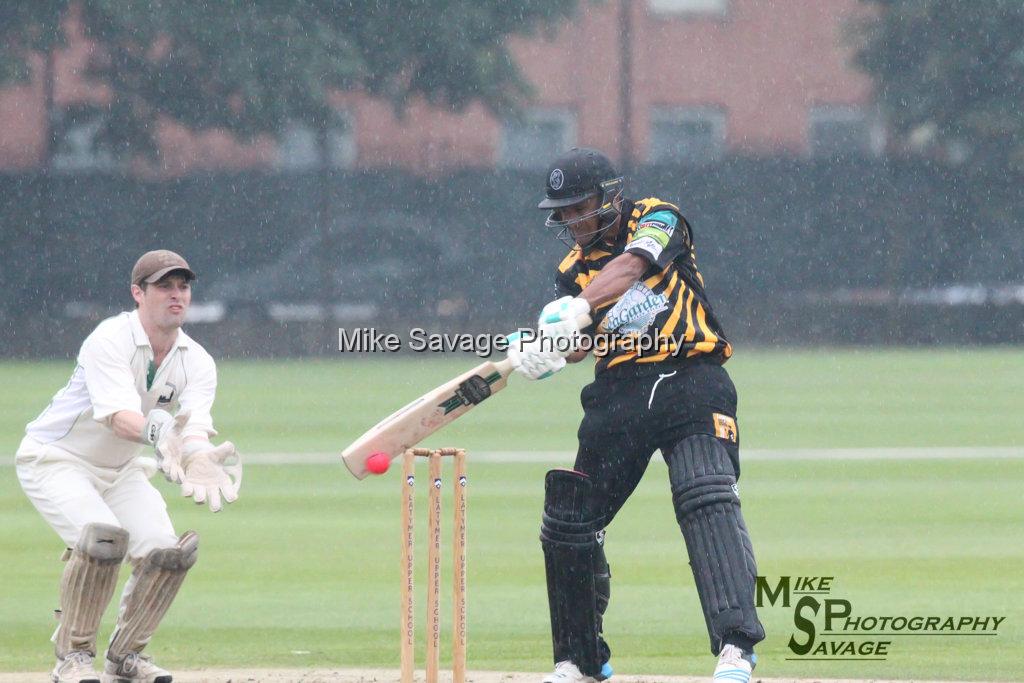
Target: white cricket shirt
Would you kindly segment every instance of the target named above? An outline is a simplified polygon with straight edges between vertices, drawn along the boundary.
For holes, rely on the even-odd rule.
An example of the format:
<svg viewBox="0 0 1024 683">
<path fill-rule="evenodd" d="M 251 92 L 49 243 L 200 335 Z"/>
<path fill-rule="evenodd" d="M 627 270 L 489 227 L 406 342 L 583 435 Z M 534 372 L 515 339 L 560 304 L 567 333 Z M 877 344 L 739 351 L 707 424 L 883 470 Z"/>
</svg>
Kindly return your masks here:
<svg viewBox="0 0 1024 683">
<path fill-rule="evenodd" d="M 109 426 L 110 416 L 122 410 L 130 410 L 145 415 L 154 408 L 160 408 L 174 414 L 183 408 L 192 411 L 184 435 L 215 436 L 211 415 L 217 382 L 215 361 L 205 349 L 180 329 L 172 348 L 158 368 L 152 367 L 154 354 L 137 312 L 132 310 L 105 320 L 84 340 L 77 359 L 77 365 L 67 385 L 58 392 L 40 416 L 26 426 L 26 435 L 41 443 L 54 445 L 97 466 L 119 468 L 141 453 L 145 445 L 117 437 Z"/>
</svg>

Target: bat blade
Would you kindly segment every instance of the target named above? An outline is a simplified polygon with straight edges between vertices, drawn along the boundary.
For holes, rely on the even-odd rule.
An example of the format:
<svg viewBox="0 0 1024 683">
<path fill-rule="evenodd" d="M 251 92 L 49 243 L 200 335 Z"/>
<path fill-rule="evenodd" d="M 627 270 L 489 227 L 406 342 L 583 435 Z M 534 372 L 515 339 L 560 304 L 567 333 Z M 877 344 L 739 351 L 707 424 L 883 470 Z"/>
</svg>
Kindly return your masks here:
<svg viewBox="0 0 1024 683">
<path fill-rule="evenodd" d="M 453 421 L 506 386 L 508 377 L 513 370 L 511 360 L 505 359 L 498 362 L 485 362 L 423 395 L 387 417 L 365 433 L 343 451 L 342 458 L 349 471 L 358 479 L 364 479 L 369 473 L 364 464 L 370 455 L 377 452 L 384 452 L 392 460 L 434 432 Z"/>
</svg>

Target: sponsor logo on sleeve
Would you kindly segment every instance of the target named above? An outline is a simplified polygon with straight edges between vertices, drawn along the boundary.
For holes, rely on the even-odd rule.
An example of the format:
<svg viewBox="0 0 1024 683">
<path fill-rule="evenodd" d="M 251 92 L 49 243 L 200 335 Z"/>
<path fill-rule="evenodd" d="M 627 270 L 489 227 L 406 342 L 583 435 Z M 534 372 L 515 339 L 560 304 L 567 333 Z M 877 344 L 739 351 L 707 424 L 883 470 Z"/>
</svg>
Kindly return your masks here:
<svg viewBox="0 0 1024 683">
<path fill-rule="evenodd" d="M 638 229 L 638 233 L 645 228 L 649 228 L 653 231 L 658 231 L 662 232 L 668 236 L 672 236 L 678 224 L 678 217 L 670 211 L 662 210 L 647 215 L 640 219 Z"/>
<path fill-rule="evenodd" d="M 674 233 L 675 225 L 659 220 L 644 219 L 638 226 L 638 232 L 645 229 L 650 229 L 660 231 L 670 236 Z"/>
<path fill-rule="evenodd" d="M 625 251 L 642 250 L 647 252 L 655 259 L 659 258 L 665 246 L 655 237 L 648 235 L 636 236 L 627 246 Z"/>
<path fill-rule="evenodd" d="M 669 235 L 654 228 L 642 228 L 635 233 L 633 237 L 634 241 L 640 238 L 651 238 L 658 242 L 663 248 L 667 247 L 670 239 Z"/>
</svg>

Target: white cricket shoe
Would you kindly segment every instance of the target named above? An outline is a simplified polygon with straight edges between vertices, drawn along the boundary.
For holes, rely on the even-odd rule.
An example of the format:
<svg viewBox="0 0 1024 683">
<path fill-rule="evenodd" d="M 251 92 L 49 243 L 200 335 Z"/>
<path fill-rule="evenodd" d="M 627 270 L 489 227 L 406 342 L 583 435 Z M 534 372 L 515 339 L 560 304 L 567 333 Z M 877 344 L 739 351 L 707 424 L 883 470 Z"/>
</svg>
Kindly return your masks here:
<svg viewBox="0 0 1024 683">
<path fill-rule="evenodd" d="M 575 664 L 568 660 L 564 660 L 556 664 L 553 672 L 547 675 L 542 679 L 542 683 L 598 683 L 598 679 L 583 674 Z"/>
<path fill-rule="evenodd" d="M 100 683 L 100 677 L 93 667 L 93 656 L 84 651 L 71 651 L 64 659 L 58 659 L 51 675 L 51 683 Z"/>
<path fill-rule="evenodd" d="M 107 659 L 106 661 L 102 683 L 172 683 L 172 676 L 169 672 L 154 664 L 149 656 L 136 653 L 130 653 L 118 662 Z"/>
<path fill-rule="evenodd" d="M 741 648 L 728 644 L 722 648 L 718 662 L 713 675 L 713 682 L 718 683 L 750 683 L 751 675 L 756 663 L 756 655 L 752 654 L 746 655 Z"/>
</svg>

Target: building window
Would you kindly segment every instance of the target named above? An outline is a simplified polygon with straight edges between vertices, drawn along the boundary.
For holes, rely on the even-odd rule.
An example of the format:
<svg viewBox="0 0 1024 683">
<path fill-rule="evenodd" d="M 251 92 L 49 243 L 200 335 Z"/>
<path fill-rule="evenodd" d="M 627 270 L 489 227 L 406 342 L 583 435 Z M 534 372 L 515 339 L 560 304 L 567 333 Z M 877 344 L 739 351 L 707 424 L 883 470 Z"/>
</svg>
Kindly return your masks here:
<svg viewBox="0 0 1024 683">
<path fill-rule="evenodd" d="M 650 131 L 648 150 L 648 160 L 655 164 L 686 164 L 707 162 L 718 158 L 722 155 L 725 144 L 725 111 L 712 107 L 679 107 L 659 106 L 651 108 Z"/>
<path fill-rule="evenodd" d="M 287 126 L 279 138 L 278 158 L 277 165 L 280 169 L 291 171 L 313 170 L 321 167 L 322 156 L 315 128 L 305 123 L 296 122 Z M 335 113 L 334 121 L 327 131 L 326 148 L 326 163 L 328 167 L 338 169 L 351 168 L 355 164 L 357 153 L 352 117 L 348 112 L 340 111 Z"/>
<path fill-rule="evenodd" d="M 702 14 L 725 15 L 728 8 L 728 0 L 649 0 L 649 6 L 653 12 L 664 14 Z"/>
<path fill-rule="evenodd" d="M 812 107 L 809 113 L 809 128 L 808 137 L 810 153 L 815 157 L 868 156 L 880 153 L 885 141 L 880 127 L 874 117 L 862 107 L 845 105 L 825 105 Z"/>
<path fill-rule="evenodd" d="M 111 150 L 103 147 L 100 142 L 100 135 L 105 123 L 104 116 L 97 114 L 86 116 L 69 114 L 59 123 L 55 130 L 55 146 L 52 160 L 53 168 L 60 171 L 74 172 L 79 171 L 114 170 L 120 166 Z"/>
<path fill-rule="evenodd" d="M 575 115 L 571 112 L 563 109 L 547 109 L 535 108 L 527 111 L 521 120 L 509 120 L 504 123 L 501 139 L 499 155 L 499 165 L 510 168 L 546 168 L 554 156 L 575 145 L 576 131 Z"/>
</svg>

